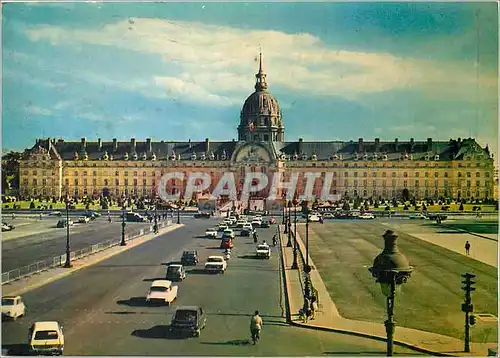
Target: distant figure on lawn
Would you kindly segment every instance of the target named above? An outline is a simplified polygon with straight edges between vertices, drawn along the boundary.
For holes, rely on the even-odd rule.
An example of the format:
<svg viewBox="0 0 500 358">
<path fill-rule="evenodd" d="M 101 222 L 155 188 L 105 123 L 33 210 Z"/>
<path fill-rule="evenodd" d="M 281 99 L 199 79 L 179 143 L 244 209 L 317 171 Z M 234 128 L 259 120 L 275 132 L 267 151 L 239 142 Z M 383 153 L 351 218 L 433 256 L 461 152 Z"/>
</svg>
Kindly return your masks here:
<svg viewBox="0 0 500 358">
<path fill-rule="evenodd" d="M 466 241 L 465 245 L 466 255 L 469 255 L 469 253 L 471 245 L 469 242 L 470 241 Z"/>
</svg>

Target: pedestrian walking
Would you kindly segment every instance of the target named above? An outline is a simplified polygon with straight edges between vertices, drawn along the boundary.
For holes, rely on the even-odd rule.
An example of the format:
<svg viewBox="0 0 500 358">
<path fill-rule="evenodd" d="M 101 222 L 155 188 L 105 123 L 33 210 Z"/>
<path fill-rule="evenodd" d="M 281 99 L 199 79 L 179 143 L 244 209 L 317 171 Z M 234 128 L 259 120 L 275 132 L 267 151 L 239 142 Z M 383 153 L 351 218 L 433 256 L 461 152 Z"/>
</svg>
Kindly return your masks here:
<svg viewBox="0 0 500 358">
<path fill-rule="evenodd" d="M 465 245 L 466 255 L 469 256 L 470 249 L 471 245 L 469 242 L 470 241 L 466 241 Z"/>
<path fill-rule="evenodd" d="M 313 320 L 315 319 L 315 315 L 318 309 L 317 299 L 314 295 L 311 299 L 311 303 L 310 307 L 311 313 L 311 320 Z"/>
</svg>

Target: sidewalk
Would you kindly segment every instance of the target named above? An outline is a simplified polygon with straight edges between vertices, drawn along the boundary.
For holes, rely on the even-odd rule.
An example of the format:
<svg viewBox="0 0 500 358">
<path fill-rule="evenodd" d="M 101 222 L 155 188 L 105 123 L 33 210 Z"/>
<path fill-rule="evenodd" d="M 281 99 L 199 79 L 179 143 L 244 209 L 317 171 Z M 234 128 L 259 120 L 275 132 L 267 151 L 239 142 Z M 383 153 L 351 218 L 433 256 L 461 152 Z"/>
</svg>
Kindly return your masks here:
<svg viewBox="0 0 500 358">
<path fill-rule="evenodd" d="M 283 235 L 280 235 L 282 241 L 285 279 L 288 295 L 288 309 L 292 320 L 292 324 L 308 328 L 350 334 L 382 341 L 386 341 L 386 334 L 384 324 L 380 323 L 350 320 L 341 317 L 324 284 L 319 274 L 314 268 L 314 264 L 309 255 L 309 262 L 313 269 L 310 274 L 313 285 L 318 291 L 319 303 L 319 311 L 314 320 L 303 323 L 299 320 L 298 313 L 303 304 L 303 298 L 302 283 L 299 270 L 290 269 L 293 261 L 293 248 L 286 247 L 286 240 Z M 486 356 L 489 348 L 498 349 L 495 344 L 485 344 L 471 343 L 471 353 L 463 353 L 464 345 L 463 341 L 455 338 L 428 332 L 397 326 L 394 339 L 396 352 L 398 345 L 413 349 L 427 354 L 445 356 Z M 305 252 L 304 244 L 298 235 L 297 239 L 300 251 Z"/>
<path fill-rule="evenodd" d="M 40 273 L 2 285 L 2 295 L 20 295 L 28 291 L 38 288 L 56 280 L 60 279 L 73 273 L 104 260 L 149 241 L 159 236 L 184 226 L 183 224 L 174 224 L 160 229 L 158 234 L 150 233 L 126 242 L 127 246 L 120 246 L 118 245 L 72 262 L 72 268 L 67 268 L 59 267 L 40 272 Z"/>
</svg>

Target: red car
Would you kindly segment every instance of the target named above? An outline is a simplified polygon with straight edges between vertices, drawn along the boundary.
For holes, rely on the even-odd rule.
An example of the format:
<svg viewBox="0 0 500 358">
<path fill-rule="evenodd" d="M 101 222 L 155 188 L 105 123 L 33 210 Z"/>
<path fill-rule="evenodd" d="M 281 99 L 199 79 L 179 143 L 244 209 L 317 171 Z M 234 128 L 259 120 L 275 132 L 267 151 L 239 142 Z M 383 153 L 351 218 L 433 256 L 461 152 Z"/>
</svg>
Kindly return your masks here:
<svg viewBox="0 0 500 358">
<path fill-rule="evenodd" d="M 221 242 L 220 249 L 232 249 L 234 245 L 233 246 L 232 239 L 229 237 L 224 237 Z"/>
<path fill-rule="evenodd" d="M 269 224 L 276 224 L 276 219 L 274 218 L 270 218 L 269 220 Z"/>
</svg>

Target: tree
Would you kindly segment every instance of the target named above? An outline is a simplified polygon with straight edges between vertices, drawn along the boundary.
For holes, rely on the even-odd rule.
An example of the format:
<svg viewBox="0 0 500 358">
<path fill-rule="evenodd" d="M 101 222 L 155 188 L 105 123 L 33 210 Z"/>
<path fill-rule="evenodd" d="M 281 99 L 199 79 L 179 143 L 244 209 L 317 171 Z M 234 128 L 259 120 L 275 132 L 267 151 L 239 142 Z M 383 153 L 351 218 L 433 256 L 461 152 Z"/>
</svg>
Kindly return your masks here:
<svg viewBox="0 0 500 358">
<path fill-rule="evenodd" d="M 30 209 L 35 209 L 35 205 L 34 201 L 31 201 L 30 205 Z"/>
<path fill-rule="evenodd" d="M 461 203 L 459 209 L 459 211 L 464 211 L 464 207 L 463 203 Z"/>
</svg>

